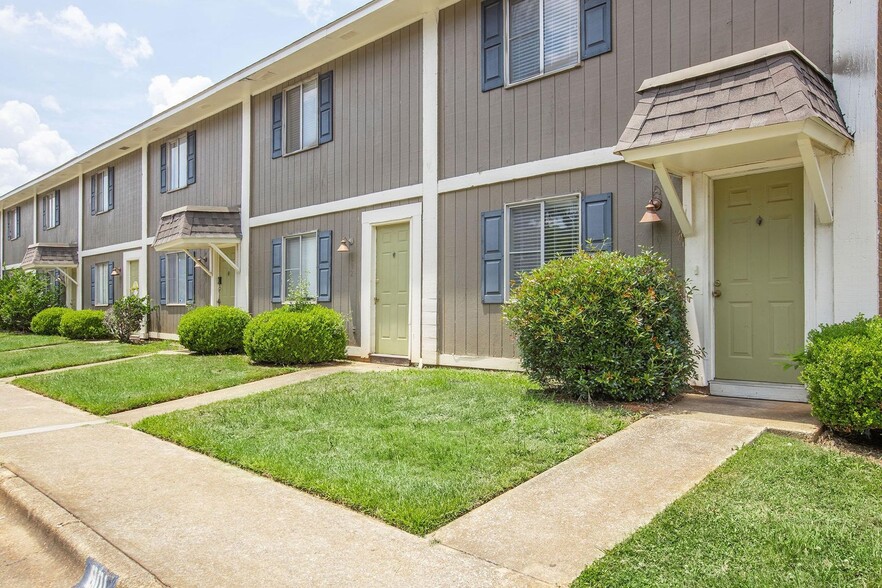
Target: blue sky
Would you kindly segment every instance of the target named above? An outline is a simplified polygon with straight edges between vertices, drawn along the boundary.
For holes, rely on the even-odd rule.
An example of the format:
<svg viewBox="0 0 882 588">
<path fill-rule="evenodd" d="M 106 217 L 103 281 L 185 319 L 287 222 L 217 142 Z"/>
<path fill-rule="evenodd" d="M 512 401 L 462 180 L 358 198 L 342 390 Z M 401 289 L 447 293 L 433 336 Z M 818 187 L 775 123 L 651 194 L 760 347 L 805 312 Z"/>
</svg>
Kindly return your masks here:
<svg viewBox="0 0 882 588">
<path fill-rule="evenodd" d="M 0 6 L 0 195 L 138 123 L 152 115 L 299 38 L 362 4 L 367 0 L 175 0 L 71 1 L 29 0 Z"/>
</svg>

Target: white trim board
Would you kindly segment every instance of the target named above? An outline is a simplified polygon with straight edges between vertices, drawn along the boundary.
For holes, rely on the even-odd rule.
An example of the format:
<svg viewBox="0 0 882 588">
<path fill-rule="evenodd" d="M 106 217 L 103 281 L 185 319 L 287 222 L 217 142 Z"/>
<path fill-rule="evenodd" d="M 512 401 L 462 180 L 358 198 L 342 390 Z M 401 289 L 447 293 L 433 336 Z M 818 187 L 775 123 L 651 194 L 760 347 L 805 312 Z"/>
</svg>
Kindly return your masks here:
<svg viewBox="0 0 882 588">
<path fill-rule="evenodd" d="M 522 367 L 519 359 L 498 357 L 463 356 L 452 354 L 439 354 L 439 365 L 448 367 L 505 371 L 513 371 L 520 372 L 524 371 Z"/>
<path fill-rule="evenodd" d="M 83 258 L 120 252 L 142 248 L 144 241 L 140 240 L 131 241 L 123 243 L 80 251 L 79 255 L 81 259 Z"/>
<path fill-rule="evenodd" d="M 715 396 L 793 402 L 806 403 L 808 399 L 805 387 L 801 385 L 759 382 L 719 380 L 712 380 L 709 384 L 710 394 Z"/>
<path fill-rule="evenodd" d="M 152 339 L 172 341 L 180 341 L 179 336 L 176 334 L 156 332 L 149 332 L 149 338 Z"/>
</svg>

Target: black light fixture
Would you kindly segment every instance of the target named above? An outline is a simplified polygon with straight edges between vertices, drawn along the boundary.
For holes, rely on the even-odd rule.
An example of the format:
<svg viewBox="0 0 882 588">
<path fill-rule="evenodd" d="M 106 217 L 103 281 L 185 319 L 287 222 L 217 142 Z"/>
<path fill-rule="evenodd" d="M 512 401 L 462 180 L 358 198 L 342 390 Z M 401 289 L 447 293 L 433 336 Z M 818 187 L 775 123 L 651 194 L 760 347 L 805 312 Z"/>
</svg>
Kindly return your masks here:
<svg viewBox="0 0 882 588">
<path fill-rule="evenodd" d="M 659 217 L 658 212 L 662 209 L 663 205 L 661 198 L 661 191 L 660 187 L 656 185 L 653 190 L 653 193 L 648 204 L 645 207 L 646 211 L 639 222 L 642 223 L 654 223 L 661 222 L 662 219 Z"/>
<path fill-rule="evenodd" d="M 346 254 L 350 253 L 351 249 L 349 248 L 355 243 L 351 239 L 347 238 L 342 239 L 338 248 L 337 247 L 337 252 Z"/>
</svg>

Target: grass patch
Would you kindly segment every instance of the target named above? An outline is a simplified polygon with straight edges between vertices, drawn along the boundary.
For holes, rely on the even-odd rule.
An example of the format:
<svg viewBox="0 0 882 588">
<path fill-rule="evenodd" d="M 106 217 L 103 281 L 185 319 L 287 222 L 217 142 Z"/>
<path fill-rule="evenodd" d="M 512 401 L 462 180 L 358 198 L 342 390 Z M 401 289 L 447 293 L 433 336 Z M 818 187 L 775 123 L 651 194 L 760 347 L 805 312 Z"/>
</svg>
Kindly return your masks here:
<svg viewBox="0 0 882 588">
<path fill-rule="evenodd" d="M 850 457 L 786 437 L 766 434 L 731 458 L 692 491 L 674 503 L 651 522 L 587 569 L 573 585 L 580 588 L 622 586 L 649 587 L 675 586 L 692 587 L 726 587 L 791 586 L 856 587 L 879 586 L 882 557 L 882 468 L 860 458 Z"/>
<path fill-rule="evenodd" d="M 88 342 L 69 342 L 48 347 L 0 352 L 0 377 L 5 377 L 94 363 L 144 354 L 173 348 L 170 342 L 153 342 L 142 345 L 134 345 L 111 342 L 92 343 Z"/>
<path fill-rule="evenodd" d="M 226 388 L 290 372 L 291 368 L 273 368 L 252 365 L 246 356 L 158 355 L 131 360 L 123 365 L 113 364 L 15 379 L 13 384 L 100 415 L 106 415 L 215 390 Z"/>
<path fill-rule="evenodd" d="M 70 340 L 59 336 L 51 336 L 28 334 L 20 334 L 2 333 L 0 336 L 0 352 L 22 349 L 33 348 L 61 344 Z"/>
<path fill-rule="evenodd" d="M 624 410 L 557 401 L 543 394 L 522 375 L 437 369 L 361 374 L 336 374 L 263 394 L 145 419 L 136 428 L 360 510 L 413 533 L 426 534 L 493 497 L 581 451 L 597 439 L 622 429 L 637 416 Z"/>
</svg>

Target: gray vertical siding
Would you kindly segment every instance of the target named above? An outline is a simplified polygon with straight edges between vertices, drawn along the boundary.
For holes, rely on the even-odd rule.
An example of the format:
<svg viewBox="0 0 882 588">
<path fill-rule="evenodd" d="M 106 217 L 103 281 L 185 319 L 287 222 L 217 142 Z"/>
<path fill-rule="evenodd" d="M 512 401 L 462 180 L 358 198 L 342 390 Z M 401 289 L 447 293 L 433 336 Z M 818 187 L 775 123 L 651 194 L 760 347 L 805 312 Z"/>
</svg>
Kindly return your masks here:
<svg viewBox="0 0 882 588">
<path fill-rule="evenodd" d="M 41 194 L 38 200 L 38 237 L 37 242 L 44 243 L 53 243 L 76 244 L 78 236 L 78 182 L 75 180 Z M 43 213 L 42 209 L 44 205 L 43 196 L 54 195 L 56 189 L 60 191 L 61 208 L 60 215 L 60 224 L 52 229 L 44 230 L 42 223 Z"/>
<path fill-rule="evenodd" d="M 82 259 L 83 274 L 80 281 L 80 286 L 82 290 L 82 301 L 84 309 L 91 309 L 106 310 L 108 307 L 95 307 L 91 305 L 91 270 L 92 266 L 102 263 L 113 262 L 115 268 L 123 268 L 123 260 L 124 252 L 113 252 L 115 253 L 86 257 Z M 114 294 L 116 299 L 124 295 L 123 275 L 114 278 Z"/>
<path fill-rule="evenodd" d="M 20 237 L 12 241 L 8 240 L 7 235 L 6 219 L 5 212 L 3 216 L 2 237 L 4 240 L 3 263 L 7 265 L 12 265 L 21 263 L 28 246 L 34 243 L 33 222 L 34 207 L 32 197 L 15 206 L 9 208 L 14 209 L 17 205 L 21 210 L 21 228 Z"/>
<path fill-rule="evenodd" d="M 253 98 L 252 197 L 252 215 L 258 216 L 419 183 L 421 179 L 421 24 L 416 23 L 358 49 L 300 77 L 281 83 L 276 87 Z M 331 142 L 300 153 L 275 159 L 271 158 L 272 96 L 298 82 L 328 71 L 334 71 L 334 134 Z"/>
<path fill-rule="evenodd" d="M 83 239 L 83 246 L 85 250 L 114 245 L 140 239 L 141 233 L 141 150 L 136 150 L 100 168 L 90 170 L 84 174 Z M 104 213 L 91 215 L 91 176 L 109 167 L 114 167 L 114 209 Z"/>
<path fill-rule="evenodd" d="M 241 206 L 241 147 L 242 141 L 241 104 L 230 108 L 150 144 L 148 154 L 149 175 L 148 180 L 148 236 L 155 235 L 162 213 L 187 205 Z M 163 143 L 194 130 L 196 131 L 196 183 L 166 194 L 160 193 L 160 148 Z"/>
<path fill-rule="evenodd" d="M 273 239 L 314 231 L 333 230 L 332 282 L 332 300 L 327 305 L 348 317 L 347 326 L 351 345 L 358 345 L 360 335 L 361 321 L 359 316 L 361 297 L 361 214 L 366 211 L 419 202 L 418 198 L 380 206 L 336 213 L 256 228 L 252 230 L 251 257 L 250 309 L 254 315 L 274 308 L 271 299 L 271 243 Z M 336 248 L 343 237 L 352 239 L 354 243 L 349 254 L 336 253 Z"/>
<path fill-rule="evenodd" d="M 464 0 L 443 10 L 440 19 L 440 172 L 442 179 L 616 144 L 635 107 L 635 91 L 644 79 L 787 39 L 825 71 L 830 73 L 832 58 L 832 0 L 618 0 L 613 3 L 613 52 L 582 62 L 580 67 L 514 87 L 482 93 L 479 84 L 480 0 Z"/>
<path fill-rule="evenodd" d="M 166 334 L 176 334 L 181 317 L 192 308 L 210 305 L 211 289 L 211 279 L 201 268 L 196 267 L 195 276 L 195 303 L 191 306 L 159 306 L 157 310 L 151 314 L 149 328 L 150 332 L 154 332 Z M 159 285 L 159 259 L 161 254 L 150 248 L 148 252 L 148 291 L 154 305 L 159 305 L 160 300 Z M 206 250 L 197 250 L 193 252 L 197 257 L 207 259 L 211 254 Z"/>
<path fill-rule="evenodd" d="M 639 224 L 642 209 L 652 193 L 654 177 L 650 171 L 622 163 L 521 180 L 445 194 L 440 197 L 439 222 L 439 301 L 440 348 L 442 353 L 473 356 L 514 357 L 516 352 L 510 333 L 503 324 L 500 304 L 482 304 L 480 288 L 480 213 L 497 209 L 514 202 L 574 193 L 591 194 L 611 192 L 613 196 L 613 236 L 615 249 L 631 254 L 638 253 L 642 247 L 650 247 L 666 256 L 682 274 L 684 261 L 683 243 L 669 207 L 664 207 L 660 214 L 664 222 L 655 224 Z"/>
</svg>

